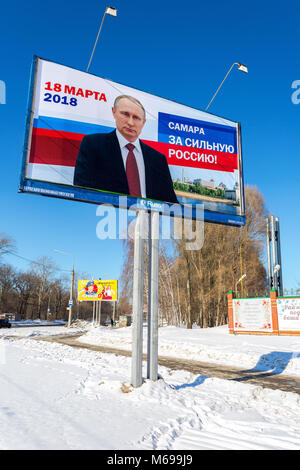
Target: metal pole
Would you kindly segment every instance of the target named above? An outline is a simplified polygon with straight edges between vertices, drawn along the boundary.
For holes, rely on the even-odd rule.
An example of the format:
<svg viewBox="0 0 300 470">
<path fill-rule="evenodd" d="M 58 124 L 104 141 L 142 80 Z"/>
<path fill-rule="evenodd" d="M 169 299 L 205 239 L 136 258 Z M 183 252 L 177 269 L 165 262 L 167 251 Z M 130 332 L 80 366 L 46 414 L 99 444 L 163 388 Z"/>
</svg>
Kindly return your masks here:
<svg viewBox="0 0 300 470">
<path fill-rule="evenodd" d="M 270 233 L 269 220 L 270 219 L 266 218 L 266 231 L 267 249 L 267 255 L 268 273 L 268 283 L 269 289 L 272 289 L 272 281 L 271 262 L 270 243 Z"/>
<path fill-rule="evenodd" d="M 234 66 L 235 65 L 237 65 L 237 63 L 233 63 L 230 68 L 220 85 L 217 90 L 213 96 L 206 109 L 206 112 L 215 98 L 220 89 Z"/>
<path fill-rule="evenodd" d="M 159 256 L 159 224 L 160 216 L 159 212 L 152 211 L 151 216 L 151 243 L 152 247 L 151 266 L 151 318 L 150 341 L 150 356 L 149 358 L 150 380 L 156 381 L 158 378 L 158 298 Z"/>
<path fill-rule="evenodd" d="M 145 212 L 142 210 L 138 210 L 136 218 L 134 246 L 134 262 L 133 285 L 133 314 L 132 337 L 132 358 L 131 381 L 133 387 L 138 387 L 142 385 L 142 366 L 143 344 L 143 299 L 144 265 L 144 228 Z"/>
<path fill-rule="evenodd" d="M 93 49 L 88 66 L 86 72 L 88 72 L 90 67 L 91 63 L 95 50 L 95 48 L 96 48 L 99 37 L 104 21 L 106 14 L 106 10 L 103 16 L 102 20 L 98 33 Z"/>
<path fill-rule="evenodd" d="M 73 262 L 72 269 L 71 281 L 70 292 L 70 300 L 74 301 L 73 300 L 73 293 L 74 275 L 74 264 Z M 69 312 L 68 323 L 68 327 L 70 327 L 72 319 L 72 305 L 69 305 Z"/>
<path fill-rule="evenodd" d="M 273 267 L 272 266 L 273 284 L 273 288 L 277 290 L 277 273 L 274 273 L 274 269 L 277 264 L 276 250 L 275 241 L 275 230 L 274 217 L 272 214 L 271 219 L 271 231 L 272 249 Z"/>
<path fill-rule="evenodd" d="M 281 252 L 280 235 L 280 231 L 279 218 L 276 218 L 275 221 L 275 226 L 276 232 L 277 238 L 276 236 L 277 246 L 277 255 L 278 263 L 280 266 L 280 271 L 278 272 L 279 286 L 279 292 L 280 296 L 283 296 L 283 285 L 282 266 Z"/>
<path fill-rule="evenodd" d="M 147 377 L 149 380 L 150 376 L 150 353 L 151 331 L 151 272 L 152 246 L 151 239 L 152 241 L 151 232 L 151 211 L 149 211 L 148 218 L 149 223 L 148 226 L 148 303 L 147 326 Z"/>
<path fill-rule="evenodd" d="M 94 325 L 95 317 L 95 303 L 97 302 L 93 301 L 93 320 L 92 321 Z"/>
<path fill-rule="evenodd" d="M 98 324 L 98 315 L 99 305 L 98 301 L 96 301 L 96 324 Z"/>
<path fill-rule="evenodd" d="M 113 322 L 115 322 L 115 313 L 116 301 L 113 301 Z"/>
</svg>

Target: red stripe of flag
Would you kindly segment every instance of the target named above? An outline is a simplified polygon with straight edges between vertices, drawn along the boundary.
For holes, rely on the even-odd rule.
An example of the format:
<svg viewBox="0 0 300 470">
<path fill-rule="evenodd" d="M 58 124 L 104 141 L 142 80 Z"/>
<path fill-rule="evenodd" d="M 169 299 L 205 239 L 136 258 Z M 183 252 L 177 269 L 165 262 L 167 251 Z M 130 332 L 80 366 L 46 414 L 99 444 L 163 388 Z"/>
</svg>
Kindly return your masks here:
<svg viewBox="0 0 300 470">
<path fill-rule="evenodd" d="M 76 134 L 65 132 L 63 137 L 61 131 L 50 131 L 42 129 L 33 129 L 31 144 L 31 150 L 30 152 L 29 163 L 34 163 L 52 165 L 58 165 L 74 167 L 79 150 L 81 141 L 83 136 Z M 72 135 L 72 138 L 65 136 L 67 135 Z M 55 136 L 55 132 L 61 134 Z"/>
<path fill-rule="evenodd" d="M 79 140 L 81 141 L 85 134 L 82 134 L 65 131 L 50 129 L 37 128 L 33 128 L 33 134 L 37 136 L 44 136 L 58 138 L 74 140 Z"/>
<path fill-rule="evenodd" d="M 211 150 L 201 149 L 158 142 L 143 140 L 143 142 L 165 155 L 169 165 L 173 165 L 203 169 L 208 169 L 226 172 L 232 172 L 238 168 L 238 159 L 236 154 L 233 154 Z"/>
</svg>

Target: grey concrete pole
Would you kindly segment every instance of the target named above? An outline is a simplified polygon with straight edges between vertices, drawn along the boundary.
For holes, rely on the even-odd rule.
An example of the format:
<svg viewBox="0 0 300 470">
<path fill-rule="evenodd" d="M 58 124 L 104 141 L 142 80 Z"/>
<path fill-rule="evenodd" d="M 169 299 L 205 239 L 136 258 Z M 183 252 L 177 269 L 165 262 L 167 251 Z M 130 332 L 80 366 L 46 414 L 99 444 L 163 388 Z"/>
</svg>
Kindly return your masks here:
<svg viewBox="0 0 300 470">
<path fill-rule="evenodd" d="M 151 243 L 152 247 L 151 252 L 152 256 L 151 257 L 151 318 L 150 341 L 150 355 L 149 360 L 150 380 L 156 381 L 158 378 L 158 290 L 159 268 L 159 226 L 160 216 L 159 212 L 153 212 L 151 214 Z"/>
<path fill-rule="evenodd" d="M 143 300 L 144 266 L 144 248 L 145 236 L 144 232 L 145 218 L 145 211 L 139 210 L 136 217 L 134 248 L 134 262 L 133 285 L 133 314 L 132 337 L 132 358 L 131 383 L 134 387 L 138 387 L 142 385 L 142 366 L 143 344 Z"/>
<path fill-rule="evenodd" d="M 151 276 L 152 254 L 152 245 L 151 226 L 152 228 L 151 219 L 151 211 L 148 214 L 148 298 L 147 321 L 147 378 L 150 379 L 150 356 L 151 350 L 150 352 L 151 334 Z"/>
</svg>

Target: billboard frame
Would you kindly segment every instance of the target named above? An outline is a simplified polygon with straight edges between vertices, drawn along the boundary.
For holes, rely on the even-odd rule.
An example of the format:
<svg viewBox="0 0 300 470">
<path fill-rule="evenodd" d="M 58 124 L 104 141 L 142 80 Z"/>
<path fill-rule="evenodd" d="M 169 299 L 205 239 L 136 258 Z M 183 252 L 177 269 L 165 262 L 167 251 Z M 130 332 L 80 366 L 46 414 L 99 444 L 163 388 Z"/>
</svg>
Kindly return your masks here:
<svg viewBox="0 0 300 470">
<path fill-rule="evenodd" d="M 31 69 L 25 126 L 25 130 L 22 163 L 18 192 L 35 194 L 80 202 L 84 202 L 98 205 L 103 204 L 108 204 L 118 208 L 139 210 L 144 209 L 148 211 L 157 211 L 163 215 L 174 215 L 170 210 L 174 204 L 144 198 L 138 198 L 120 194 L 111 192 L 82 188 L 74 186 L 28 178 L 25 176 L 28 163 L 33 125 L 33 120 L 34 108 L 36 96 L 35 92 L 38 67 L 38 61 L 42 60 L 66 67 L 86 73 L 85 71 L 34 55 Z M 218 212 L 206 209 L 204 204 L 203 217 L 204 222 L 232 226 L 240 227 L 245 225 L 245 213 L 244 192 L 243 169 L 241 139 L 241 127 L 240 123 L 236 122 L 237 143 L 239 168 L 240 201 L 241 215 L 230 214 L 223 212 Z M 197 220 L 196 213 L 196 208 L 187 204 L 177 204 L 180 209 L 183 216 L 184 205 L 192 207 L 191 215 L 187 214 L 186 217 Z M 154 94 L 153 96 L 200 111 L 199 109 Z M 145 93 L 145 91 L 130 86 L 130 88 Z M 126 197 L 127 203 L 122 205 L 122 201 Z M 199 206 L 205 202 L 199 199 Z M 102 78 L 95 74 L 89 74 L 98 78 Z M 216 116 L 224 119 L 228 119 L 221 116 Z M 119 83 L 120 85 L 127 86 L 126 84 Z"/>
</svg>

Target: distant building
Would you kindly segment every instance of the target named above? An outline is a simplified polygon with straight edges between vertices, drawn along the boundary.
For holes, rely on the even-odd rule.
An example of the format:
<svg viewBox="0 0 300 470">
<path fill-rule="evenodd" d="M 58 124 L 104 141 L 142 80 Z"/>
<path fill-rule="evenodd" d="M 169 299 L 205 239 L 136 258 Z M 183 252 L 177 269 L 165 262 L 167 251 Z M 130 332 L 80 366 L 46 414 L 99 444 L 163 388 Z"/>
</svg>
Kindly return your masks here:
<svg viewBox="0 0 300 470">
<path fill-rule="evenodd" d="M 208 189 L 216 190 L 216 184 L 214 180 L 212 179 L 208 181 L 200 178 L 198 179 L 196 179 L 192 182 L 195 184 L 199 183 L 202 187 L 204 187 Z"/>
<path fill-rule="evenodd" d="M 187 184 L 192 184 L 192 182 L 188 177 L 184 177 L 184 183 Z"/>
<path fill-rule="evenodd" d="M 236 201 L 239 201 L 240 199 L 240 194 L 239 187 L 238 183 L 235 183 L 234 188 L 231 190 L 225 190 L 225 196 L 228 200 L 229 199 Z"/>
</svg>

